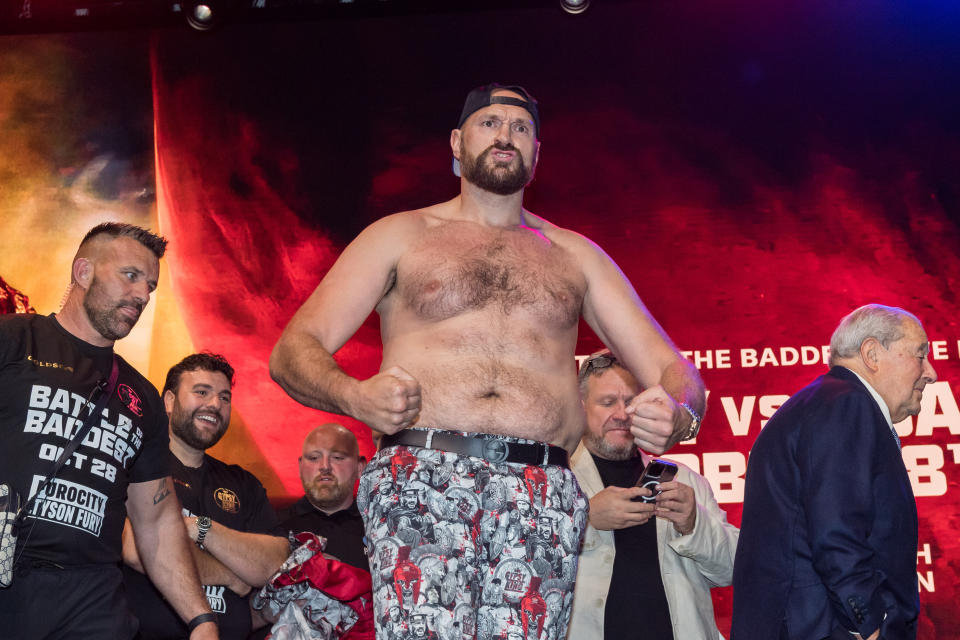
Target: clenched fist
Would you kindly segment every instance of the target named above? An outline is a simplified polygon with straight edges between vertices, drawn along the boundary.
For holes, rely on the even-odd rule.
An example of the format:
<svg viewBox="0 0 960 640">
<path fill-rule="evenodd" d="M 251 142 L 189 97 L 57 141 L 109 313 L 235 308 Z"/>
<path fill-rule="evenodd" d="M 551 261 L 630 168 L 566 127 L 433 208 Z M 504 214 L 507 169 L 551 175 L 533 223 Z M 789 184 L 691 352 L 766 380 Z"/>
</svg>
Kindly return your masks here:
<svg viewBox="0 0 960 640">
<path fill-rule="evenodd" d="M 669 394 L 661 386 L 657 385 L 646 389 L 633 398 L 626 410 L 631 422 L 631 431 L 639 448 L 650 453 L 662 454 L 681 438 L 689 425 L 689 416 Z M 683 420 L 687 420 L 686 427 Z"/>
<path fill-rule="evenodd" d="M 358 384 L 358 397 L 355 401 L 352 415 L 377 431 L 389 434 L 395 433 L 415 423 L 421 409 L 421 392 L 419 382 L 405 370 L 398 366 L 392 366 Z"/>
</svg>

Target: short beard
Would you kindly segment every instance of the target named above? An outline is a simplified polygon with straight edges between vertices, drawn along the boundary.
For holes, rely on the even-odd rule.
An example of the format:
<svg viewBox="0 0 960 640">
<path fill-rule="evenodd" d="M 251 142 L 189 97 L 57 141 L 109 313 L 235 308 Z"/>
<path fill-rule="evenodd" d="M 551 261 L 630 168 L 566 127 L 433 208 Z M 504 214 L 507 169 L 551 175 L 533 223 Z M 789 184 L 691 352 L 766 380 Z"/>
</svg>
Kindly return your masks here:
<svg viewBox="0 0 960 640">
<path fill-rule="evenodd" d="M 338 480 L 333 485 L 322 487 L 313 482 L 305 486 L 305 491 L 313 505 L 322 509 L 331 509 L 339 506 L 346 498 L 347 493 L 345 488 Z"/>
<path fill-rule="evenodd" d="M 617 461 L 622 461 L 630 459 L 636 455 L 638 447 L 634 441 L 623 445 L 615 445 L 610 443 L 603 438 L 588 432 L 583 437 L 590 446 L 589 448 L 602 458 Z"/>
<path fill-rule="evenodd" d="M 468 155 L 465 150 L 463 139 L 461 137 L 460 152 L 461 175 L 469 182 L 484 190 L 500 195 L 511 195 L 523 189 L 530 181 L 532 177 L 532 171 L 528 170 L 521 153 L 511 144 L 496 142 L 475 158 Z M 516 162 L 511 165 L 489 166 L 487 161 L 493 149 L 516 152 Z"/>
<path fill-rule="evenodd" d="M 199 409 L 187 415 L 180 407 L 175 407 L 170 418 L 170 426 L 172 433 L 189 446 L 198 450 L 205 450 L 217 444 L 225 433 L 228 425 L 221 424 L 217 432 L 206 438 L 197 428 L 194 423 L 194 418 Z"/>
<path fill-rule="evenodd" d="M 121 306 L 131 306 L 138 309 L 142 312 L 143 306 L 136 302 L 122 300 L 111 306 L 99 305 L 100 299 L 105 297 L 102 291 L 102 287 L 94 275 L 89 288 L 83 298 L 83 307 L 92 326 L 103 338 L 114 341 L 124 338 L 130 333 L 136 321 L 131 322 L 125 317 L 117 318 L 118 310 Z"/>
</svg>

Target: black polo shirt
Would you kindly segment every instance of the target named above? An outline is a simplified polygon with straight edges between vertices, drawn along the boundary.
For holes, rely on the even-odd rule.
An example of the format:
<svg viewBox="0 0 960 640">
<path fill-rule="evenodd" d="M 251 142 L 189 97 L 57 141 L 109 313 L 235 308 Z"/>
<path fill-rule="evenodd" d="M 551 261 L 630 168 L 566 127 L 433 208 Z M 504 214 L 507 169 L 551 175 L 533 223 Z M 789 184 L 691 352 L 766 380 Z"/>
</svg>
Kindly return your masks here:
<svg viewBox="0 0 960 640">
<path fill-rule="evenodd" d="M 362 519 L 355 502 L 348 508 L 328 515 L 313 506 L 305 496 L 278 514 L 280 525 L 272 531 L 276 535 L 288 535 L 289 533 L 312 532 L 327 539 L 326 553 L 352 566 L 369 571 L 369 564 L 364 545 L 364 527 Z"/>
</svg>

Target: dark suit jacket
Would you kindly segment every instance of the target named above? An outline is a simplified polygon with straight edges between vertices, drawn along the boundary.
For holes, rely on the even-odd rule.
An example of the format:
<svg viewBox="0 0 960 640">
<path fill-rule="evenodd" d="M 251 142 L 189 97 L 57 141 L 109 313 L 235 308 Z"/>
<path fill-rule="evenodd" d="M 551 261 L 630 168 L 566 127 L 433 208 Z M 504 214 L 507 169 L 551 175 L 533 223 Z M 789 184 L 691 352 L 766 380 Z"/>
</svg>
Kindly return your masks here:
<svg viewBox="0 0 960 640">
<path fill-rule="evenodd" d="M 796 394 L 773 415 L 753 445 L 746 474 L 742 523 L 735 563 L 732 640 L 818 640 L 856 630 L 865 637 L 880 627 L 883 640 L 915 639 L 919 604 L 916 572 L 917 532 L 916 504 L 900 451 L 878 404 L 853 372 L 836 366 Z"/>
</svg>

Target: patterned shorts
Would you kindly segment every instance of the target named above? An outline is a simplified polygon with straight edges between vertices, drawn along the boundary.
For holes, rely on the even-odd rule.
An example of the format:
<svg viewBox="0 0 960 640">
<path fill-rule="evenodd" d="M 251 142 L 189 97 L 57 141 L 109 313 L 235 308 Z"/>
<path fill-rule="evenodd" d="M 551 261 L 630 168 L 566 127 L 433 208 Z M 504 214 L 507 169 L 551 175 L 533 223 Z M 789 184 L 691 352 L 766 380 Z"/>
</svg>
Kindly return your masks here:
<svg viewBox="0 0 960 640">
<path fill-rule="evenodd" d="M 567 631 L 579 550 L 587 523 L 588 503 L 571 471 L 557 465 L 537 466 L 496 462 L 433 449 L 396 446 L 380 450 L 361 476 L 356 502 L 364 518 L 373 584 L 374 611 L 378 640 L 436 639 L 441 640 L 564 640 Z M 518 438 L 502 438 L 510 442 L 531 443 Z"/>
</svg>

